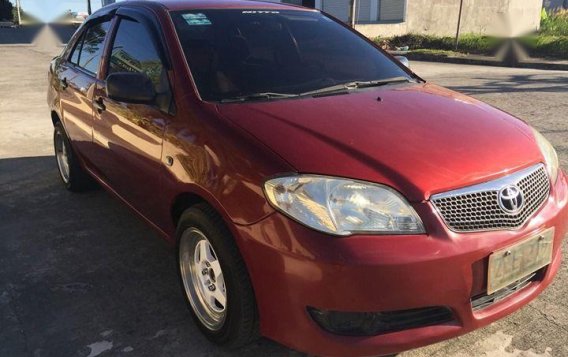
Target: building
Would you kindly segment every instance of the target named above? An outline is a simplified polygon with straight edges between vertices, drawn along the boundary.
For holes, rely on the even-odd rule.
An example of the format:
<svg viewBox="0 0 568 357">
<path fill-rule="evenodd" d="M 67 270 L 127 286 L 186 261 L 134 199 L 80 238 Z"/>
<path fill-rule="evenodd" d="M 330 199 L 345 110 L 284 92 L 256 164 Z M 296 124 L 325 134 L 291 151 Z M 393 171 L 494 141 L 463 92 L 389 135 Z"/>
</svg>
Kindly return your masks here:
<svg viewBox="0 0 568 357">
<path fill-rule="evenodd" d="M 448 36 L 455 35 L 457 26 L 460 4 L 460 0 L 355 0 L 356 8 L 356 29 L 369 37 L 402 35 L 409 33 Z M 472 33 L 511 37 L 537 30 L 540 24 L 540 14 L 543 4 L 543 0 L 463 0 L 463 5 L 461 23 L 461 33 Z M 289 3 L 316 8 L 326 12 L 345 22 L 350 20 L 350 0 L 272 0 L 270 1 Z"/>
</svg>

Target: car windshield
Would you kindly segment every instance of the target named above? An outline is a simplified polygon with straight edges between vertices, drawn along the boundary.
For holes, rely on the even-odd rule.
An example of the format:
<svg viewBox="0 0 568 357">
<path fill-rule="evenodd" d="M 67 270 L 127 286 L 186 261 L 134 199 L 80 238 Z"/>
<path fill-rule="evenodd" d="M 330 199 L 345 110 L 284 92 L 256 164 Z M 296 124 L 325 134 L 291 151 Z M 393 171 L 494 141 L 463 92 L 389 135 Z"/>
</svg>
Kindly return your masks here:
<svg viewBox="0 0 568 357">
<path fill-rule="evenodd" d="M 194 80 L 203 100 L 212 101 L 224 101 L 232 98 L 257 99 L 284 98 L 334 87 L 337 92 L 337 85 L 352 83 L 352 88 L 358 88 L 358 83 L 371 81 L 386 84 L 392 77 L 396 83 L 412 77 L 380 51 L 356 34 L 318 11 L 288 10 L 212 10 L 176 11 L 171 14 Z"/>
</svg>

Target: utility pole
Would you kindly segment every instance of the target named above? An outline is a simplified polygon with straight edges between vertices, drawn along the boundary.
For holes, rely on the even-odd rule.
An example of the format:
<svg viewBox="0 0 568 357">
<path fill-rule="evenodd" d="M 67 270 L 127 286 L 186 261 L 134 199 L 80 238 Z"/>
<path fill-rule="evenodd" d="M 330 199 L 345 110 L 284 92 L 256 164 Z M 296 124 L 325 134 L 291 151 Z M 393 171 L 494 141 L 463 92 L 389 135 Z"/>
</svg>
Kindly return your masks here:
<svg viewBox="0 0 568 357">
<path fill-rule="evenodd" d="M 350 24 L 352 28 L 355 28 L 357 15 L 356 8 L 357 10 L 357 0 L 350 0 Z"/>
<path fill-rule="evenodd" d="M 89 16 L 90 16 L 92 12 L 91 7 L 91 1 L 89 0 L 87 0 L 87 12 Z"/>
<path fill-rule="evenodd" d="M 20 27 L 21 23 L 21 19 L 20 4 L 20 0 L 16 0 L 16 4 L 18 19 L 18 24 Z"/>
<path fill-rule="evenodd" d="M 455 49 L 457 52 L 459 42 L 459 38 L 461 22 L 462 13 L 463 5 L 463 0 L 460 0 L 460 4 L 459 11 L 457 26 L 455 41 Z"/>
</svg>

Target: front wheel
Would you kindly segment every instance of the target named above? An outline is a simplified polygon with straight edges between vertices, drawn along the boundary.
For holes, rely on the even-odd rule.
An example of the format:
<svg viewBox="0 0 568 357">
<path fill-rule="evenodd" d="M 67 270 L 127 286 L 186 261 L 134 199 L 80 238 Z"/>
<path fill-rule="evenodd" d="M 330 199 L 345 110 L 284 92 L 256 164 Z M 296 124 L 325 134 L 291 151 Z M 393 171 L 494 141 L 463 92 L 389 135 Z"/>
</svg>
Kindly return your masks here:
<svg viewBox="0 0 568 357">
<path fill-rule="evenodd" d="M 232 236 L 219 215 L 210 207 L 202 203 L 185 211 L 182 216 L 178 225 L 178 263 L 181 285 L 188 304 L 197 325 L 207 338 L 217 344 L 235 348 L 248 344 L 258 337 L 258 324 L 256 304 L 252 287 L 246 267 Z"/>
</svg>

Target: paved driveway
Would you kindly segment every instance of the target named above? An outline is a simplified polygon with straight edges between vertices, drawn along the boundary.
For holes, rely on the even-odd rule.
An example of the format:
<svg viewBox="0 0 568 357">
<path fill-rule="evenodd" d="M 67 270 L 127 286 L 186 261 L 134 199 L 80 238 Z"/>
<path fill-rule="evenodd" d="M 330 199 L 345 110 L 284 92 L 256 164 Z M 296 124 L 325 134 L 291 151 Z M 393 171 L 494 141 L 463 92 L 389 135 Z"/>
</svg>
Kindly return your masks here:
<svg viewBox="0 0 568 357">
<path fill-rule="evenodd" d="M 51 146 L 51 126 L 45 102 L 46 73 L 47 63 L 57 50 L 43 51 L 36 48 L 2 48 L 2 65 L 0 69 L 0 356 L 81 356 L 114 355 L 159 356 L 300 356 L 268 340 L 264 340 L 237 352 L 224 351 L 209 344 L 198 332 L 186 311 L 176 280 L 173 250 L 128 210 L 103 191 L 72 195 L 65 191 L 59 181 Z M 568 73 L 441 64 L 415 63 L 413 68 L 429 80 L 475 96 L 523 118 L 541 130 L 557 147 L 564 167 L 568 169 Z M 486 328 L 457 339 L 402 354 L 406 357 L 429 356 L 568 356 L 568 270 L 564 264 L 555 283 L 537 300 L 519 312 Z"/>
</svg>

